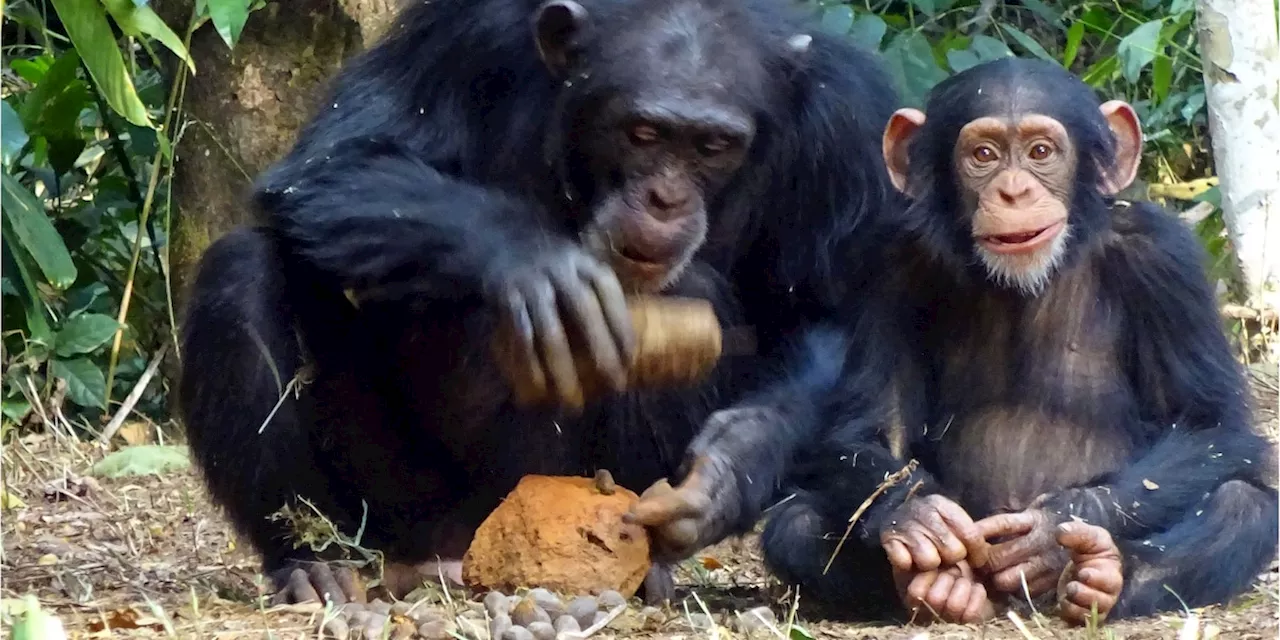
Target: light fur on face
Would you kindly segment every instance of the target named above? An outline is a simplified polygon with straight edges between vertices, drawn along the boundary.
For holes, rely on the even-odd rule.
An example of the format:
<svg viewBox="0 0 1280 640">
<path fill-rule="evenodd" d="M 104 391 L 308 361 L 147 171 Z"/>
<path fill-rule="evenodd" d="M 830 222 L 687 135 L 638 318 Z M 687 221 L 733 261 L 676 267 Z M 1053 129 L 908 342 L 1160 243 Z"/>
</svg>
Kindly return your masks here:
<svg viewBox="0 0 1280 640">
<path fill-rule="evenodd" d="M 989 279 L 1003 287 L 1016 289 L 1024 295 L 1032 297 L 1038 296 L 1045 288 L 1060 265 L 1065 254 L 1066 245 L 1071 233 L 1071 227 L 1068 223 L 1047 247 L 1030 254 L 1001 254 L 989 251 L 980 244 L 975 245 L 978 255 L 987 271 Z"/>
</svg>

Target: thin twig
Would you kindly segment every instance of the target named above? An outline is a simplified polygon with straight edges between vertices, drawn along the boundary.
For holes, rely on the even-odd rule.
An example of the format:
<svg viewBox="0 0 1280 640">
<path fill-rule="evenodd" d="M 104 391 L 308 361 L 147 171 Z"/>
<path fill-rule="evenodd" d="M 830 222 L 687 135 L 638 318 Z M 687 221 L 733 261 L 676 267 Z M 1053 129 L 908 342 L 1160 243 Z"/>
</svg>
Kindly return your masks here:
<svg viewBox="0 0 1280 640">
<path fill-rule="evenodd" d="M 104 428 L 99 437 L 99 443 L 107 445 L 121 427 L 125 420 L 141 397 L 150 381 L 157 371 L 168 349 L 170 343 L 166 342 L 154 353 L 150 362 L 131 391 L 122 402 L 120 407 L 110 421 Z"/>
<path fill-rule="evenodd" d="M 603 629 L 626 610 L 627 607 L 625 603 L 617 606 L 608 612 L 604 618 L 587 628 L 579 632 L 569 632 L 558 635 L 556 640 L 583 640 L 589 637 Z"/>
<path fill-rule="evenodd" d="M 850 518 L 846 529 L 823 570 L 823 576 L 827 573 L 851 532 L 856 523 L 873 502 L 889 488 L 898 484 L 910 476 L 919 463 L 913 459 L 898 471 L 888 475 L 872 493 L 858 508 Z"/>
</svg>

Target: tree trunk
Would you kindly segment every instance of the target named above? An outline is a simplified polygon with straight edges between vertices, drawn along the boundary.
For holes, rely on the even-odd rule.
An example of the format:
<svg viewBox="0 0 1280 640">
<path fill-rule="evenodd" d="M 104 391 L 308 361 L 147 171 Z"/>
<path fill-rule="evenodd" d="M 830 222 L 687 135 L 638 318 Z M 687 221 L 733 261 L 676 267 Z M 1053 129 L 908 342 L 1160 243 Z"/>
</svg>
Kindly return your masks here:
<svg viewBox="0 0 1280 640">
<path fill-rule="evenodd" d="M 190 50 L 199 72 L 188 80 L 184 104 L 188 124 L 180 142 L 173 187 L 176 210 L 173 217 L 170 258 L 175 302 L 180 314 L 192 270 L 208 244 L 233 227 L 251 219 L 246 190 L 258 174 L 287 151 L 297 130 L 309 117 L 324 86 L 343 60 L 373 42 L 391 24 L 398 0 L 291 0 L 272 3 L 250 15 L 234 50 L 229 49 L 209 21 L 193 34 Z M 162 9 L 170 25 L 185 25 L 190 13 L 191 1 L 176 0 L 165 3 Z"/>
<path fill-rule="evenodd" d="M 1198 0 L 1197 5 L 1198 30 L 1206 90 L 1208 117 L 1216 170 L 1219 177 L 1225 223 L 1238 257 L 1252 306 L 1280 308 L 1276 298 L 1280 277 L 1280 53 L 1278 38 L 1276 2 L 1269 0 Z"/>
</svg>

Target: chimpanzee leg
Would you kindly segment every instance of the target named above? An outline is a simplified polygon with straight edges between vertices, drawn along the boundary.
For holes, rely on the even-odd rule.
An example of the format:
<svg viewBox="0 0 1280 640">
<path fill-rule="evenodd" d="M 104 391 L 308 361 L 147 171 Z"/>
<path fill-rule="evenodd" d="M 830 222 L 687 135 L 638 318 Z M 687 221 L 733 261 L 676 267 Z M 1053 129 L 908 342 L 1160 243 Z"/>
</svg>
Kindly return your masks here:
<svg viewBox="0 0 1280 640">
<path fill-rule="evenodd" d="M 860 538 L 860 529 L 855 527 L 837 553 L 836 548 L 847 528 L 849 514 L 837 515 L 824 513 L 823 502 L 816 494 L 799 491 L 770 512 L 761 540 L 766 564 L 784 583 L 801 586 L 801 602 L 818 603 L 826 615 L 859 619 L 876 619 L 901 616 L 905 613 L 893 581 L 891 567 L 878 541 L 867 541 Z M 834 553 L 835 557 L 828 570 L 827 565 Z"/>
<path fill-rule="evenodd" d="M 1188 513 L 1184 520 L 1158 534 L 1142 540 L 1118 540 L 1124 564 L 1125 584 L 1111 618 L 1149 615 L 1158 611 L 1180 610 L 1183 603 L 1191 608 L 1223 602 L 1245 591 L 1277 555 L 1276 541 L 1279 534 L 1276 492 L 1234 479 L 1222 485 Z"/>
</svg>

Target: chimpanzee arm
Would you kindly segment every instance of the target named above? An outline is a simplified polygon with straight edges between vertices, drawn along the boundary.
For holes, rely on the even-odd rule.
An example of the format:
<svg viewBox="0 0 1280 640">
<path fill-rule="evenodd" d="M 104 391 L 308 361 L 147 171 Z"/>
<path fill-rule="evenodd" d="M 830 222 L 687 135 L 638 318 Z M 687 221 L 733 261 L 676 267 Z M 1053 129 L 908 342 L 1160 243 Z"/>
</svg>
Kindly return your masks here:
<svg viewBox="0 0 1280 640">
<path fill-rule="evenodd" d="M 1127 325 L 1117 343 L 1124 352 L 1122 362 L 1142 413 L 1134 428 L 1154 431 L 1154 444 L 1140 457 L 1094 486 L 1065 492 L 1050 502 L 1051 509 L 1073 514 L 1110 530 L 1118 538 L 1137 538 L 1162 529 L 1179 520 L 1193 506 L 1229 480 L 1240 480 L 1261 488 L 1260 472 L 1269 460 L 1267 443 L 1251 429 L 1244 380 L 1223 332 L 1213 293 L 1203 274 L 1203 251 L 1194 237 L 1176 219 L 1150 204 L 1133 204 L 1116 210 L 1119 239 L 1107 254 L 1104 270 L 1112 285 L 1105 295 L 1122 303 Z"/>
</svg>

